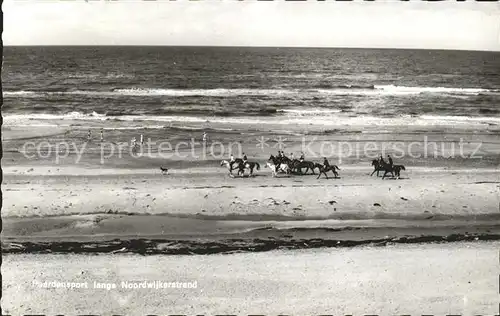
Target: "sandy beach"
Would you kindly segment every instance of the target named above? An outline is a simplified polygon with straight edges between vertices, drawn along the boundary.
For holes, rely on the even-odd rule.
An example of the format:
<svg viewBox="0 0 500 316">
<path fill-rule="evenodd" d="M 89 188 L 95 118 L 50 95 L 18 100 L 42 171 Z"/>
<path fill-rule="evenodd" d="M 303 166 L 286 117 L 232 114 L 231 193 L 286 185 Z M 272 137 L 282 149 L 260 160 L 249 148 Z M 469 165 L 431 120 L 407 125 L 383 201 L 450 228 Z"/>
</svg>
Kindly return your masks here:
<svg viewBox="0 0 500 316">
<path fill-rule="evenodd" d="M 499 242 L 469 242 L 465 243 L 404 245 L 380 247 L 337 248 L 224 255 L 198 256 L 78 255 L 6 255 L 2 264 L 3 286 L 2 308 L 4 313 L 13 315 L 28 314 L 68 314 L 72 313 L 108 315 L 120 313 L 127 314 L 232 315 L 339 315 L 415 315 L 494 315 L 498 313 L 498 255 Z M 196 282 L 196 288 L 123 288 L 121 282 L 141 283 L 146 282 Z M 87 288 L 41 288 L 43 282 L 68 282 L 87 284 Z M 95 288 L 93 283 L 116 284 L 116 288 Z"/>
<path fill-rule="evenodd" d="M 342 231 L 357 226 L 354 239 L 373 239 L 373 229 L 385 227 L 384 233 L 378 230 L 375 236 L 384 237 L 416 236 L 432 234 L 443 235 L 442 228 L 449 233 L 497 234 L 500 209 L 500 145 L 498 131 L 488 126 L 474 133 L 451 127 L 431 127 L 424 133 L 410 128 L 394 127 L 388 132 L 374 131 L 359 133 L 354 126 L 330 135 L 314 125 L 306 129 L 286 126 L 289 135 L 285 143 L 287 152 L 300 152 L 303 142 L 309 142 L 313 152 L 327 140 L 338 142 L 354 139 L 350 144 L 361 144 L 360 149 L 369 142 L 391 154 L 391 144 L 418 142 L 424 135 L 442 145 L 438 156 L 418 159 L 405 157 L 395 161 L 407 167 L 400 179 L 371 176 L 370 159 L 365 156 L 358 159 L 353 151 L 348 157 L 337 151 L 329 160 L 340 167 L 340 177 L 327 179 L 310 174 L 272 177 L 269 169 L 264 167 L 269 156 L 277 151 L 271 142 L 262 148 L 256 147 L 256 138 L 278 139 L 284 132 L 283 127 L 270 126 L 268 131 L 245 133 L 229 131 L 226 125 L 213 125 L 209 140 L 224 143 L 239 142 L 251 161 L 259 162 L 261 167 L 253 177 L 229 177 L 227 168 L 221 167 L 220 162 L 225 156 L 218 157 L 200 144 L 184 151 L 182 159 L 174 155 L 170 159 L 164 156 L 169 153 L 153 145 L 136 156 L 130 153 L 111 153 L 112 145 L 144 133 L 148 139 L 176 143 L 199 138 L 202 126 L 194 124 L 183 130 L 175 127 L 138 130 L 128 126 L 106 131 L 106 143 L 95 140 L 86 143 L 86 131 L 79 121 L 58 121 L 59 129 L 36 128 L 4 127 L 3 194 L 4 241 L 58 239 L 71 238 L 75 240 L 126 238 L 184 239 L 197 236 L 209 239 L 215 235 L 237 238 L 250 231 L 271 230 L 266 234 L 279 238 L 285 229 L 294 236 L 298 233 L 296 228 L 310 230 L 311 238 L 328 235 L 329 230 L 318 232 L 318 227 Z M 463 156 L 444 157 L 461 138 L 463 145 Z M 75 150 L 61 151 L 63 143 L 76 145 Z M 170 167 L 169 175 L 162 175 L 159 166 Z M 253 130 L 250 126 L 237 127 L 244 130 Z M 482 158 L 466 158 L 474 154 Z M 99 131 L 99 126 L 94 126 L 93 131 Z M 54 150 L 58 145 L 60 150 L 55 154 Z M 301 238 L 308 238 L 303 231 Z M 319 157 L 311 160 L 321 162 Z"/>
</svg>

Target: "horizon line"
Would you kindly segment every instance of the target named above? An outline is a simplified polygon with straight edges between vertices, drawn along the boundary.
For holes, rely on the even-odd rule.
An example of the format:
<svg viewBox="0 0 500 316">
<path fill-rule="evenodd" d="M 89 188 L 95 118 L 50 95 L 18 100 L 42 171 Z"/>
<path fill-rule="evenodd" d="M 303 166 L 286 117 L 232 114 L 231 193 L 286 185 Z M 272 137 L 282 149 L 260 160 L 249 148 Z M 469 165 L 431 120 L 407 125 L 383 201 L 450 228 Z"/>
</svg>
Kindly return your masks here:
<svg viewBox="0 0 500 316">
<path fill-rule="evenodd" d="M 183 45 L 155 44 L 112 44 L 108 45 L 94 44 L 46 44 L 48 45 L 40 44 L 25 44 L 7 45 L 3 43 L 3 48 L 10 47 L 168 47 L 191 48 L 269 48 L 280 49 L 282 48 L 286 49 L 290 48 L 301 49 L 351 49 L 384 50 L 417 50 L 440 51 L 459 51 L 482 52 L 500 53 L 500 49 L 496 50 L 482 49 L 467 49 L 445 48 L 426 48 L 404 47 L 366 47 L 344 46 L 280 46 L 254 45 L 250 46 L 244 45 Z"/>
</svg>

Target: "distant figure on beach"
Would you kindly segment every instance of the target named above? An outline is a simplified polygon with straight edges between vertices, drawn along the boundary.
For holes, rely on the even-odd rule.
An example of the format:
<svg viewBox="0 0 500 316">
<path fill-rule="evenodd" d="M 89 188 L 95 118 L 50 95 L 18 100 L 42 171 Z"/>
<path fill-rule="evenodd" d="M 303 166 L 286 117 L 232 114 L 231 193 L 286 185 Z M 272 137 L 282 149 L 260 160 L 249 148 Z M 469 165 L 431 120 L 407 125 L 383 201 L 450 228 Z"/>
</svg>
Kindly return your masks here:
<svg viewBox="0 0 500 316">
<path fill-rule="evenodd" d="M 100 141 L 103 142 L 104 141 L 103 130 L 104 129 L 101 129 L 100 134 Z"/>
<path fill-rule="evenodd" d="M 393 165 L 393 161 L 390 155 L 387 155 L 389 164 L 392 168 Z"/>
<path fill-rule="evenodd" d="M 140 136 L 140 141 L 141 145 L 144 144 L 144 137 L 142 133 Z"/>
<path fill-rule="evenodd" d="M 134 149 L 137 145 L 137 142 L 136 137 L 133 137 L 131 141 L 132 146 Z"/>
<path fill-rule="evenodd" d="M 88 130 L 87 141 L 91 141 L 91 130 L 90 129 Z"/>
<path fill-rule="evenodd" d="M 205 132 L 203 132 L 203 137 L 202 135 L 203 139 L 203 142 L 206 143 L 207 139 L 207 133 Z"/>
</svg>

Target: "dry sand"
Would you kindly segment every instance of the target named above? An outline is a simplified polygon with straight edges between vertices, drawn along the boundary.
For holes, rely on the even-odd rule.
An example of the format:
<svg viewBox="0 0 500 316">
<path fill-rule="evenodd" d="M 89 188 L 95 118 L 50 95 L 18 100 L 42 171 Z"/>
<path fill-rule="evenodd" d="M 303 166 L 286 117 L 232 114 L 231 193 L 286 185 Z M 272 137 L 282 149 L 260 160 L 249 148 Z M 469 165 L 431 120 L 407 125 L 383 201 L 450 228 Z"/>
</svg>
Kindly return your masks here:
<svg viewBox="0 0 500 316">
<path fill-rule="evenodd" d="M 152 314 L 219 315 L 229 314 L 240 315 L 260 314 L 265 315 L 291 314 L 296 315 L 405 315 L 493 315 L 499 312 L 498 278 L 499 270 L 499 242 L 469 242 L 468 243 L 401 245 L 382 247 L 336 248 L 308 250 L 202 256 L 76 255 L 6 255 L 2 264 L 3 286 L 2 308 L 4 314 L 88 314 L 109 315 L 113 314 L 140 315 Z M 196 289 L 121 289 L 121 281 L 197 282 Z M 32 286 L 35 280 L 41 282 L 47 281 L 70 282 L 88 282 L 89 289 L 45 289 Z M 116 289 L 93 289 L 93 281 L 116 284 Z"/>
</svg>

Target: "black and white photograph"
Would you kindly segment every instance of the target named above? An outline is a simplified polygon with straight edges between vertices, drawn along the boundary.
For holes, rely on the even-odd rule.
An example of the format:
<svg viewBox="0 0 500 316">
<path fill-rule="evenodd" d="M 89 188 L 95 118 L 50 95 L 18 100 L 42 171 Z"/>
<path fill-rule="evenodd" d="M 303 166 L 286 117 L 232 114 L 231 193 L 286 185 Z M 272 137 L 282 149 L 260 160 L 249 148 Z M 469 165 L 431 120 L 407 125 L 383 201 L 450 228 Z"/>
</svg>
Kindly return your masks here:
<svg viewBox="0 0 500 316">
<path fill-rule="evenodd" d="M 2 48 L 2 234 L 2 315 L 500 315 L 500 2 L 395 0 L 353 1 L 161 0 L 3 0 Z"/>
</svg>

